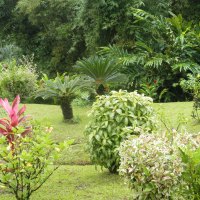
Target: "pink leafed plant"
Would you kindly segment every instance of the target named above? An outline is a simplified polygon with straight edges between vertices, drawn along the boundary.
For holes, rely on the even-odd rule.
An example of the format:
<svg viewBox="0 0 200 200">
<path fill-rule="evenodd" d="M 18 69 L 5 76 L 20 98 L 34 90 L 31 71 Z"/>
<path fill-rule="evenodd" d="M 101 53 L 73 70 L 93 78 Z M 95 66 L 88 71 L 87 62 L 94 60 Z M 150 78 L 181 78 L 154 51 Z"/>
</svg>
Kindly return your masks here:
<svg viewBox="0 0 200 200">
<path fill-rule="evenodd" d="M 20 97 L 21 96 L 17 95 L 12 104 L 13 105 L 10 105 L 7 98 L 4 99 L 4 100 L 0 98 L 0 104 L 6 112 L 8 115 L 8 117 L 6 118 L 0 118 L 0 134 L 1 134 L 6 137 L 10 146 L 13 151 L 14 149 L 14 147 L 15 133 L 18 129 L 22 123 L 26 121 L 27 117 L 23 115 L 26 109 L 26 108 L 25 104 L 21 109 L 19 109 Z M 23 127 L 23 131 L 20 134 L 20 136 L 24 137 L 27 134 L 31 132 L 31 127 Z M 18 134 L 17 132 L 18 136 L 19 136 L 19 132 Z"/>
</svg>

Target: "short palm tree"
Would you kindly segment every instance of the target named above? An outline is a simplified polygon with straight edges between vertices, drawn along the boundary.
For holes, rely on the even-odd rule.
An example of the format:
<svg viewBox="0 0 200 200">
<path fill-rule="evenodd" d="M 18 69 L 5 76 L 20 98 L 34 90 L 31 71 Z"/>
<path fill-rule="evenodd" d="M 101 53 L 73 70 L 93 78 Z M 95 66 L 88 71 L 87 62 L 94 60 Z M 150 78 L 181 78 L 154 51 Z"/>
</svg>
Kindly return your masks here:
<svg viewBox="0 0 200 200">
<path fill-rule="evenodd" d="M 108 89 L 108 87 L 109 83 L 118 82 L 122 82 L 124 81 L 124 77 L 120 72 L 121 66 L 114 61 L 109 58 L 105 58 L 102 56 L 91 56 L 93 57 L 85 58 L 77 62 L 76 67 L 80 72 L 88 76 L 90 79 L 95 85 L 97 94 L 104 94 Z"/>
<path fill-rule="evenodd" d="M 59 75 L 54 79 L 49 79 L 46 75 L 43 79 L 43 83 L 41 87 L 37 92 L 36 97 L 41 97 L 44 99 L 52 98 L 56 98 L 58 101 L 61 107 L 64 119 L 65 120 L 72 120 L 73 116 L 72 101 L 77 97 L 81 90 L 89 89 L 91 86 L 90 82 L 83 77 L 75 76 L 64 76 L 66 75 L 59 76 Z"/>
</svg>

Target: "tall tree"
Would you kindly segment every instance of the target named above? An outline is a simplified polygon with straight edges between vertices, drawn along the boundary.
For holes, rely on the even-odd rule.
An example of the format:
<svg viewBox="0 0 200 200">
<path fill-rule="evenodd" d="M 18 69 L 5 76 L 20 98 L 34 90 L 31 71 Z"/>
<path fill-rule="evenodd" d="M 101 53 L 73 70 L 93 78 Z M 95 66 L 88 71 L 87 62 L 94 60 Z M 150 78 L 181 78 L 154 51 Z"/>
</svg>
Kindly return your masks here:
<svg viewBox="0 0 200 200">
<path fill-rule="evenodd" d="M 70 66 L 81 56 L 84 51 L 85 47 L 84 42 L 82 38 L 82 33 L 81 26 L 78 22 L 78 13 L 82 6 L 82 2 L 77 0 L 19 0 L 16 7 L 15 12 L 16 19 L 22 23 L 16 28 L 16 34 L 18 38 L 19 44 L 25 48 L 28 43 L 28 47 L 27 51 L 33 51 L 40 62 L 40 65 L 43 70 L 48 71 L 52 73 L 59 71 L 71 70 Z"/>
</svg>

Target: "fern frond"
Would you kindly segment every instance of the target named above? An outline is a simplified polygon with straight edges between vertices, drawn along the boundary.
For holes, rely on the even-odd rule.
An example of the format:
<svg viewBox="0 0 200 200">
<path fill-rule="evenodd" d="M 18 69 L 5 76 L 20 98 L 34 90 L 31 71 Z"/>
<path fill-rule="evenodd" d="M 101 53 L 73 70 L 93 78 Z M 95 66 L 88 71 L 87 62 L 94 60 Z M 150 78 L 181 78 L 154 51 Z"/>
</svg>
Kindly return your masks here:
<svg viewBox="0 0 200 200">
<path fill-rule="evenodd" d="M 150 59 L 147 63 L 146 61 L 145 67 L 152 67 L 158 69 L 162 64 L 164 60 L 163 57 L 154 57 L 150 58 Z"/>
<path fill-rule="evenodd" d="M 149 13 L 141 9 L 135 8 L 131 8 L 132 15 L 137 19 L 136 22 L 141 21 L 146 21 L 150 19 L 150 20 L 154 20 L 157 18 L 153 15 L 152 15 Z"/>
<path fill-rule="evenodd" d="M 200 65 L 196 64 L 198 63 L 190 62 L 183 62 L 179 63 L 172 65 L 172 70 L 174 71 L 187 72 L 189 71 L 195 74 L 196 73 L 200 73 Z"/>
</svg>

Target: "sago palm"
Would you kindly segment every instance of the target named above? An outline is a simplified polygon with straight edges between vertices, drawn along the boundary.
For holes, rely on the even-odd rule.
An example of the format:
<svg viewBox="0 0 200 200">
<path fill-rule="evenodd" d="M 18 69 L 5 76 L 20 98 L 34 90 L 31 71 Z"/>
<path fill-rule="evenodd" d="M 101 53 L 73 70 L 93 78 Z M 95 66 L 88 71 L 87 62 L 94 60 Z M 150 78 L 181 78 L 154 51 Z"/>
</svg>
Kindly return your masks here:
<svg viewBox="0 0 200 200">
<path fill-rule="evenodd" d="M 93 57 L 85 58 L 77 62 L 76 67 L 80 72 L 88 76 L 90 80 L 96 87 L 96 92 L 99 94 L 103 94 L 108 90 L 108 86 L 110 83 L 117 82 L 122 82 L 124 81 L 124 77 L 120 72 L 120 68 L 122 67 L 113 60 L 109 58 L 105 58 L 101 56 L 91 56 Z"/>
<path fill-rule="evenodd" d="M 61 107 L 64 119 L 65 120 L 72 120 L 73 118 L 73 111 L 71 103 L 77 96 L 80 92 L 80 90 L 90 89 L 90 84 L 84 77 L 74 76 L 64 76 L 66 75 L 60 76 L 59 75 L 54 79 L 48 79 L 47 75 L 43 79 L 43 83 L 41 87 L 38 91 L 36 97 L 41 97 L 44 99 L 52 98 L 56 98 L 58 101 Z"/>
</svg>

